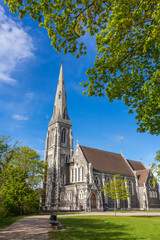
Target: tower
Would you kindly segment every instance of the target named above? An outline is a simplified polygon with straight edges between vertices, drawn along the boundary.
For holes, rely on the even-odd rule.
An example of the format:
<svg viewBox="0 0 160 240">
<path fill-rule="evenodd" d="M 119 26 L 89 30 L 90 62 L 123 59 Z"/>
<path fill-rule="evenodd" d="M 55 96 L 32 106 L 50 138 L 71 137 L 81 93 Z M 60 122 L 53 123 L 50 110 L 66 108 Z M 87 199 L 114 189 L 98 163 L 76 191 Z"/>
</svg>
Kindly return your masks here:
<svg viewBox="0 0 160 240">
<path fill-rule="evenodd" d="M 72 128 L 72 124 L 68 115 L 67 109 L 66 94 L 64 80 L 63 69 L 63 65 L 61 64 L 58 83 L 57 88 L 55 99 L 53 114 L 49 123 L 46 141 L 45 154 L 45 161 L 47 165 L 47 173 L 45 177 L 43 182 L 44 196 L 42 201 L 42 205 L 47 209 L 60 209 L 60 191 L 65 184 L 69 183 L 69 160 L 73 153 L 73 145 Z"/>
</svg>

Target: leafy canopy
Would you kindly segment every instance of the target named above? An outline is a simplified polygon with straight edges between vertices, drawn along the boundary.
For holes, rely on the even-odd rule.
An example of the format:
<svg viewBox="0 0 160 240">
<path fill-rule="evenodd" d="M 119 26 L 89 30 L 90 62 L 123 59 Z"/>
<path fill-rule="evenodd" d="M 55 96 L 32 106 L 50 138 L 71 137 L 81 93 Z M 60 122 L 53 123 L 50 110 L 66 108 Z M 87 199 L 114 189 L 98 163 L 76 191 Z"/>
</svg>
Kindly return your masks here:
<svg viewBox="0 0 160 240">
<path fill-rule="evenodd" d="M 92 36 L 96 37 L 97 56 L 93 66 L 87 70 L 88 80 L 83 85 L 86 89 L 88 96 L 108 96 L 109 101 L 113 101 L 114 99 L 123 100 L 126 105 L 130 108 L 129 113 L 135 113 L 135 118 L 137 119 L 138 131 L 143 132 L 148 131 L 152 134 L 160 134 L 160 0 L 78 0 L 18 0 L 4 0 L 5 4 L 8 4 L 10 11 L 14 13 L 18 11 L 20 19 L 29 14 L 32 19 L 39 22 L 39 26 L 47 29 L 53 47 L 59 52 L 76 54 L 77 57 L 86 53 L 86 47 L 80 38 L 88 32 Z"/>
<path fill-rule="evenodd" d="M 118 175 L 114 175 L 113 179 L 112 179 L 106 183 L 105 184 L 102 189 L 102 192 L 103 190 L 105 196 L 110 198 L 114 200 L 114 208 L 115 214 L 116 216 L 116 211 L 117 201 L 115 200 L 125 200 L 130 197 L 129 188 L 129 186 L 127 184 L 127 180 L 124 180 L 120 178 L 120 175 L 116 174 Z"/>
<path fill-rule="evenodd" d="M 127 186 L 127 180 L 124 180 L 120 178 L 120 175 L 115 175 L 112 180 L 111 180 L 106 183 L 105 184 L 102 189 L 102 190 L 104 193 L 104 195 L 112 199 L 116 200 L 120 199 L 125 200 L 130 197 L 129 190 L 129 186 Z"/>
<path fill-rule="evenodd" d="M 0 214 L 5 216 L 8 215 L 22 214 L 22 207 L 27 211 L 32 211 L 38 209 L 41 192 L 39 188 L 43 176 L 44 170 L 44 162 L 40 160 L 40 156 L 32 149 L 26 146 L 22 147 L 11 143 L 9 138 L 1 136 L 0 141 L 0 164 L 1 168 L 0 175 L 0 206 L 1 204 Z"/>
<path fill-rule="evenodd" d="M 155 162 L 153 163 L 152 164 L 151 169 L 154 174 L 156 177 L 153 178 L 153 184 L 156 184 L 158 180 L 159 183 L 160 181 L 160 150 L 155 153 L 157 154 L 155 158 Z"/>
</svg>

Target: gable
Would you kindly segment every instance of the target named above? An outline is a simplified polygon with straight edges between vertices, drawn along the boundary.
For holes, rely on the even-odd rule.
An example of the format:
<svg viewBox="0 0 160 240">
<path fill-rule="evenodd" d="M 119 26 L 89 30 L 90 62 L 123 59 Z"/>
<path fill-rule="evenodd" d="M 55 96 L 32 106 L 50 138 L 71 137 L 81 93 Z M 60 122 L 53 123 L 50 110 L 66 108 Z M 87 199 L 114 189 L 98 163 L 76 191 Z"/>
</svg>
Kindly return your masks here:
<svg viewBox="0 0 160 240">
<path fill-rule="evenodd" d="M 108 173 L 115 174 L 119 174 L 123 176 L 130 176 L 134 177 L 134 175 L 132 171 L 127 163 L 121 154 L 114 153 L 106 151 L 90 148 L 82 146 L 80 146 L 81 149 L 87 161 L 92 164 L 93 168 L 98 171 Z"/>
<path fill-rule="evenodd" d="M 73 154 L 72 160 L 73 158 L 74 165 L 82 165 L 86 167 L 87 163 L 87 162 L 81 149 L 79 146 L 80 145 L 77 145 Z"/>
<path fill-rule="evenodd" d="M 140 186 L 144 186 L 145 181 L 146 182 L 149 172 L 150 171 L 146 169 L 144 170 L 137 170 L 137 172 L 136 170 L 138 179 L 139 185 Z"/>
</svg>

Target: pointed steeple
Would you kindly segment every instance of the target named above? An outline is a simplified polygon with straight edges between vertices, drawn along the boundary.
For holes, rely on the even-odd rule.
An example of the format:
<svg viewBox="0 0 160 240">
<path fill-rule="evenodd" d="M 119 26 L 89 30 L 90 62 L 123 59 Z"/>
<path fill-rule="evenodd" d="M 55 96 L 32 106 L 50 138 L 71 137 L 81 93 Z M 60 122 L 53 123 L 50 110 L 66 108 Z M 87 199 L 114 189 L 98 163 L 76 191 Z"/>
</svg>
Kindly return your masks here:
<svg viewBox="0 0 160 240">
<path fill-rule="evenodd" d="M 70 119 L 68 115 L 67 109 L 66 94 L 64 80 L 63 69 L 63 65 L 61 62 L 61 66 L 59 76 L 58 84 L 56 94 L 53 113 L 50 123 L 48 124 L 51 125 L 56 122 L 61 122 L 66 123 L 70 125 L 72 125 Z"/>
</svg>

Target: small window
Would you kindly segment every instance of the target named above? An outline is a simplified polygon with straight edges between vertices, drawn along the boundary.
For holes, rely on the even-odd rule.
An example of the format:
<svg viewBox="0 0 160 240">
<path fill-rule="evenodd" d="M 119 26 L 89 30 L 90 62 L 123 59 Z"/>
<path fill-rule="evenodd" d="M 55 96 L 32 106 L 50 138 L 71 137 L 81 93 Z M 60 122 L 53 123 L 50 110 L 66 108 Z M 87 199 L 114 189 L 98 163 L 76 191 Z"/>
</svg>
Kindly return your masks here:
<svg viewBox="0 0 160 240">
<path fill-rule="evenodd" d="M 129 190 L 130 195 L 133 195 L 132 182 L 130 181 L 128 182 Z"/>
<path fill-rule="evenodd" d="M 80 181 L 80 168 L 78 166 L 78 181 Z"/>
<path fill-rule="evenodd" d="M 107 178 L 107 182 L 110 182 L 110 178 Z"/>
<path fill-rule="evenodd" d="M 98 185 L 100 184 L 99 179 L 96 175 L 95 180 L 95 184 Z"/>
<path fill-rule="evenodd" d="M 81 170 L 81 175 L 82 177 L 81 178 L 83 182 L 84 180 L 84 167 L 82 167 Z"/>
<path fill-rule="evenodd" d="M 61 135 L 61 142 L 64 143 L 66 142 L 66 129 L 63 129 Z"/>
<path fill-rule="evenodd" d="M 72 169 L 71 173 L 72 171 L 72 183 L 74 180 L 74 170 Z"/>
<path fill-rule="evenodd" d="M 77 181 L 77 168 L 75 168 L 75 181 Z"/>
<path fill-rule="evenodd" d="M 79 199 L 83 199 L 83 191 L 80 191 L 79 195 Z"/>
<path fill-rule="evenodd" d="M 63 173 L 62 178 L 62 183 L 65 184 L 65 177 Z"/>
</svg>

